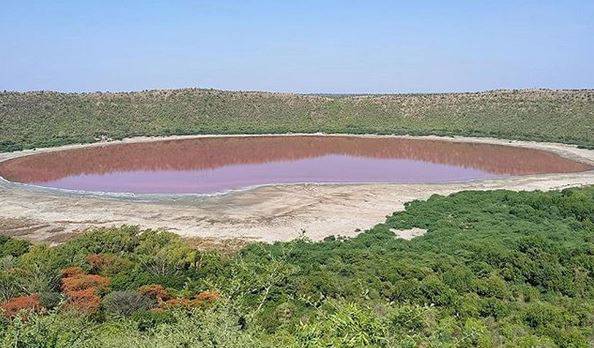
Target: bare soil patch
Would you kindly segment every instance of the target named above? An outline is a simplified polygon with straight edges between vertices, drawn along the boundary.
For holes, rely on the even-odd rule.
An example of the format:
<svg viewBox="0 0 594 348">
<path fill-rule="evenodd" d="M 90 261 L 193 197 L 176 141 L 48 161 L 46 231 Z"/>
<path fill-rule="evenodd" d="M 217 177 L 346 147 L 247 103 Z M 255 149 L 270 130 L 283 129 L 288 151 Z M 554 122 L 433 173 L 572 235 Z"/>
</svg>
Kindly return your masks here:
<svg viewBox="0 0 594 348">
<path fill-rule="evenodd" d="M 427 230 L 419 228 L 413 228 L 404 230 L 391 229 L 392 233 L 393 231 L 397 237 L 402 239 L 409 240 L 414 239 L 412 238 L 418 237 L 424 235 L 427 231 Z"/>
</svg>

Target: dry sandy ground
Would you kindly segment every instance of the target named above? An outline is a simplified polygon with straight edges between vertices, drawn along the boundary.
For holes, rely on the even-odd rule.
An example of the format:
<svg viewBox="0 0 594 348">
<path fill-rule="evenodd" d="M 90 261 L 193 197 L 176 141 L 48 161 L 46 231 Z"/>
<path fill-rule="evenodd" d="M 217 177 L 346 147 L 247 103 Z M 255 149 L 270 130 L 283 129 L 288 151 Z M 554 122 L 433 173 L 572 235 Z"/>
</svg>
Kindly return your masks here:
<svg viewBox="0 0 594 348">
<path fill-rule="evenodd" d="M 396 184 L 328 185 L 308 184 L 267 186 L 223 195 L 206 197 L 188 196 L 153 197 L 147 196 L 125 197 L 109 197 L 61 192 L 56 190 L 36 188 L 0 180 L 0 234 L 15 236 L 35 241 L 59 243 L 92 226 L 118 226 L 124 224 L 138 225 L 144 228 L 162 228 L 189 237 L 199 237 L 211 240 L 232 239 L 274 241 L 289 240 L 304 234 L 311 239 L 318 240 L 330 235 L 341 235 L 352 236 L 384 220 L 387 215 L 404 208 L 404 203 L 416 199 L 425 199 L 434 194 L 447 194 L 463 190 L 509 189 L 514 190 L 546 190 L 594 184 L 594 170 L 586 172 L 567 174 L 534 175 L 476 182 L 445 184 Z M 594 165 L 594 151 L 576 148 L 570 145 L 501 140 L 484 138 L 463 138 L 416 137 L 442 140 L 502 144 L 548 150 L 570 158 Z M 97 145 L 72 145 L 49 149 L 42 149 L 0 154 L 0 161 L 28 154 Z M 166 138 L 137 138 L 122 140 L 126 142 L 150 141 L 188 137 L 170 137 Z"/>
</svg>

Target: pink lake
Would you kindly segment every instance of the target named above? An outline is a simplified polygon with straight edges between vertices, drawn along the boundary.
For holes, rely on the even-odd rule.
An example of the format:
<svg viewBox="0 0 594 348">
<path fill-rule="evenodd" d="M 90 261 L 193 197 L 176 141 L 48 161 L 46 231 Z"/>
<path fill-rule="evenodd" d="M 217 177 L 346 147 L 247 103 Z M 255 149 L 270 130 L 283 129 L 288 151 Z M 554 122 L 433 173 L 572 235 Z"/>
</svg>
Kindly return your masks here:
<svg viewBox="0 0 594 348">
<path fill-rule="evenodd" d="M 215 137 L 123 144 L 115 144 L 31 155 L 0 163 L 0 175 L 7 180 L 53 188 L 98 192 L 137 193 L 209 194 L 271 184 L 314 183 L 441 183 L 491 179 L 511 176 L 550 173 L 577 172 L 592 169 L 586 164 L 576 162 L 545 151 L 507 146 L 432 140 L 382 137 L 312 136 L 255 136 L 251 137 Z"/>
</svg>

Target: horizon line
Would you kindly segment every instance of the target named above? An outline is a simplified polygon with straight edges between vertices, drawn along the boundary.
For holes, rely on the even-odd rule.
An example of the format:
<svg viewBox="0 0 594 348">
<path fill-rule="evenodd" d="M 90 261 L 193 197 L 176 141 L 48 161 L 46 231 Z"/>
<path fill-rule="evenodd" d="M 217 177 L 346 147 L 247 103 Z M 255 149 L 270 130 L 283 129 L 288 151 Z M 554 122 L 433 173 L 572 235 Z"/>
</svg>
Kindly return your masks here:
<svg viewBox="0 0 594 348">
<path fill-rule="evenodd" d="M 191 91 L 212 91 L 230 93 L 238 93 L 286 95 L 315 96 L 376 96 L 399 95 L 437 95 L 460 94 L 470 94 L 493 93 L 501 92 L 510 93 L 518 92 L 522 93 L 531 92 L 594 92 L 594 87 L 590 88 L 549 88 L 541 87 L 519 88 L 503 88 L 476 90 L 433 92 L 371 92 L 351 93 L 347 92 L 343 93 L 335 92 L 312 92 L 308 93 L 300 92 L 292 92 L 257 90 L 245 90 L 227 89 L 204 87 L 181 87 L 177 88 L 157 88 L 137 90 L 111 91 L 107 90 L 87 91 L 74 91 L 46 90 L 42 89 L 38 90 L 0 90 L 0 94 L 41 94 L 45 93 L 52 94 L 78 95 L 123 94 L 153 93 L 160 92 Z"/>
</svg>

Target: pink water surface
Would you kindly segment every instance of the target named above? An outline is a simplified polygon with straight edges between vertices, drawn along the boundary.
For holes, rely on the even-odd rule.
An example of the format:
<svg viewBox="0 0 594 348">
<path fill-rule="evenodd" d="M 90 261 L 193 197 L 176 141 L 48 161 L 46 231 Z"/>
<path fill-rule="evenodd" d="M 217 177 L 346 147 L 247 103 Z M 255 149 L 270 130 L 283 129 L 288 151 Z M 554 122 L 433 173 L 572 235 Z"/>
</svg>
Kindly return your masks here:
<svg viewBox="0 0 594 348">
<path fill-rule="evenodd" d="M 314 183 L 438 183 L 487 179 L 517 175 L 556 172 L 573 172 L 590 169 L 587 165 L 568 160 L 544 151 L 483 144 L 458 143 L 443 141 L 385 138 L 375 138 L 294 136 L 296 137 L 263 137 L 211 138 L 116 145 L 57 152 L 23 157 L 0 164 L 0 175 L 10 180 L 48 187 L 75 190 L 127 193 L 215 193 L 267 184 Z"/>
<path fill-rule="evenodd" d="M 281 184 L 298 183 L 436 183 L 493 178 L 502 176 L 475 169 L 403 159 L 381 159 L 365 158 L 342 155 L 328 155 L 320 157 L 293 161 L 282 161 L 258 164 L 230 165 L 214 169 L 177 171 L 173 170 L 114 172 L 107 174 L 87 174 L 70 176 L 43 183 L 43 185 L 58 188 L 94 191 L 148 193 L 206 193 L 219 192 L 259 185 L 276 183 Z"/>
</svg>

